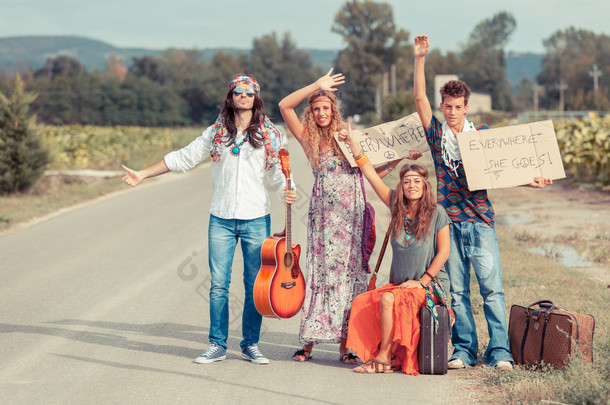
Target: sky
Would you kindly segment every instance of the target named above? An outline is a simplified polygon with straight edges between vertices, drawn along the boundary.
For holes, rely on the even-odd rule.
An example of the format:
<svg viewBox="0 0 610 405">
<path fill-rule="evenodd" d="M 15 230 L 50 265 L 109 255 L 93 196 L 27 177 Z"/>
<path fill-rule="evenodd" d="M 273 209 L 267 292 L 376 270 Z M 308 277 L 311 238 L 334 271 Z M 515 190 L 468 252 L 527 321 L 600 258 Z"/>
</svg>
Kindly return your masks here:
<svg viewBox="0 0 610 405">
<path fill-rule="evenodd" d="M 288 32 L 298 48 L 337 50 L 344 48 L 345 44 L 341 36 L 331 31 L 335 15 L 346 1 L 342 0 L 140 0 L 104 0 L 92 2 L 85 0 L 0 0 L 0 37 L 43 35 L 77 35 L 103 41 L 120 48 L 166 49 L 171 47 L 191 49 L 220 48 L 251 49 L 252 40 L 274 32 L 280 37 Z M 609 34 L 610 1 L 604 0 L 464 0 L 459 1 L 439 0 L 386 0 L 393 8 L 395 25 L 411 33 L 410 38 L 419 34 L 428 34 L 432 47 L 444 51 L 458 51 L 476 25 L 499 12 L 506 11 L 514 16 L 517 26 L 505 51 L 544 53 L 543 41 L 555 32 L 572 26 L 599 34 Z"/>
</svg>

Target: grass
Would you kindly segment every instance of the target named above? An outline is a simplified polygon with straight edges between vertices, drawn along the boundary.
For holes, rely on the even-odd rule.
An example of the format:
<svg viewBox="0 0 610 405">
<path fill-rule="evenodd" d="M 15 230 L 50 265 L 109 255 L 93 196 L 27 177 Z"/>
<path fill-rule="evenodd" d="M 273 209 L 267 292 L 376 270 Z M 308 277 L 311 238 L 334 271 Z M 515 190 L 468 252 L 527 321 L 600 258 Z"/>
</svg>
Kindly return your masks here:
<svg viewBox="0 0 610 405">
<path fill-rule="evenodd" d="M 606 285 L 592 281 L 582 274 L 564 267 L 552 260 L 529 252 L 519 245 L 519 241 L 499 225 L 497 229 L 501 252 L 504 287 L 508 315 L 511 304 L 528 305 L 538 300 L 547 299 L 553 301 L 556 305 L 576 312 L 593 314 L 596 321 L 594 340 L 594 364 L 585 364 L 576 359 L 563 371 L 552 370 L 542 371 L 533 371 L 517 366 L 514 373 L 503 373 L 487 367 L 476 367 L 467 371 L 471 378 L 481 381 L 486 388 L 486 395 L 488 402 L 520 404 L 554 403 L 571 404 L 610 404 L 610 309 L 609 290 Z M 478 285 L 473 281 L 472 290 L 473 308 L 480 342 L 488 342 L 487 328 L 482 309 L 482 302 L 478 290 Z M 480 357 L 485 350 L 483 346 L 480 350 Z"/>
<path fill-rule="evenodd" d="M 591 249 L 591 257 L 594 262 L 601 264 L 606 264 L 610 263 L 610 235 L 606 233 L 602 233 L 597 235 L 596 236 L 596 242 Z"/>
<path fill-rule="evenodd" d="M 538 245 L 543 238 L 542 234 L 539 232 L 534 232 L 526 230 L 519 230 L 514 233 L 514 238 L 518 241 L 525 244 L 529 244 Z"/>
</svg>

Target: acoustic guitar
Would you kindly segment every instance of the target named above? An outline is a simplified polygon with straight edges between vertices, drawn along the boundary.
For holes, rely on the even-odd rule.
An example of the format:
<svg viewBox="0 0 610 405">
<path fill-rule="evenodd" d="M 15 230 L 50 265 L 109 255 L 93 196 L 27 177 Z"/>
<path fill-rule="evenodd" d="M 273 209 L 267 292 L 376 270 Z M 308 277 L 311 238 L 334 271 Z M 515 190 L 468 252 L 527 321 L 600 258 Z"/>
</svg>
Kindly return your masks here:
<svg viewBox="0 0 610 405">
<path fill-rule="evenodd" d="M 262 316 L 276 318 L 291 318 L 301 309 L 305 296 L 305 281 L 299 266 L 299 258 L 302 248 L 297 244 L 293 245 L 291 239 L 291 205 L 286 204 L 285 228 L 284 232 L 271 236 L 264 241 L 261 252 L 261 267 L 255 281 L 253 293 L 254 302 L 257 310 Z M 290 168 L 288 151 L 282 148 L 279 155 L 283 174 L 286 178 L 286 190 L 291 189 Z"/>
</svg>

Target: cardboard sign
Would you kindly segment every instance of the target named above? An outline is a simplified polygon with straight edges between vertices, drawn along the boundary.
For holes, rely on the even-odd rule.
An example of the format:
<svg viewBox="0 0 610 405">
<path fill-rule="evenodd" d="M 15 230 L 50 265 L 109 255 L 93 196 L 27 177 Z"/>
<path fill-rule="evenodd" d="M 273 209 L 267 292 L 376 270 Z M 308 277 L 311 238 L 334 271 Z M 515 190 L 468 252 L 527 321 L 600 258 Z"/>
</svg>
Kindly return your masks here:
<svg viewBox="0 0 610 405">
<path fill-rule="evenodd" d="M 475 190 L 512 187 L 531 183 L 535 177 L 544 177 L 552 179 L 558 179 L 566 177 L 552 121 L 547 120 L 528 124 L 516 125 L 507 127 L 460 133 L 456 135 L 470 191 Z"/>
<path fill-rule="evenodd" d="M 405 157 L 410 155 L 410 150 L 415 150 L 423 152 L 429 150 L 425 136 L 425 132 L 417 113 L 413 113 L 398 120 L 386 123 L 373 127 L 361 130 L 352 130 L 352 136 L 355 141 L 359 143 L 364 153 L 366 153 L 370 161 L 374 165 L 379 165 L 397 159 Z M 353 168 L 357 166 L 354 160 L 351 152 L 348 146 L 343 142 L 338 141 L 339 146 Z"/>
</svg>

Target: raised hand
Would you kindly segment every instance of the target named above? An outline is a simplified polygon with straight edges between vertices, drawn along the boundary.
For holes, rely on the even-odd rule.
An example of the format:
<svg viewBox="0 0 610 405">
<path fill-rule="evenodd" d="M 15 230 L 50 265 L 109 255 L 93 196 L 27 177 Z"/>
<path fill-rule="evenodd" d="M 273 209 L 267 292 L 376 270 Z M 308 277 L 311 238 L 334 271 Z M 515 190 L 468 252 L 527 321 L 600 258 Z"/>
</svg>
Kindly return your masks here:
<svg viewBox="0 0 610 405">
<path fill-rule="evenodd" d="M 143 181 L 144 178 L 136 171 L 133 170 L 129 168 L 124 165 L 122 165 L 123 171 L 124 169 L 127 173 L 123 178 L 122 176 L 122 181 L 133 187 L 134 187 Z"/>
<path fill-rule="evenodd" d="M 423 156 L 423 153 L 420 151 L 412 150 L 408 151 L 410 152 L 409 156 L 406 156 L 406 159 L 412 160 L 416 160 Z"/>
<path fill-rule="evenodd" d="M 345 78 L 343 74 L 339 73 L 332 75 L 333 68 L 331 68 L 327 74 L 319 78 L 316 82 L 320 89 L 333 92 L 338 90 L 334 87 L 345 83 Z"/>
<path fill-rule="evenodd" d="M 337 137 L 339 141 L 348 143 L 347 142 L 351 141 L 351 121 L 348 121 L 348 125 L 347 129 L 343 129 L 337 133 Z"/>
<path fill-rule="evenodd" d="M 427 35 L 419 35 L 414 38 L 414 55 L 416 58 L 425 56 L 428 52 L 430 47 L 428 37 Z"/>
</svg>

